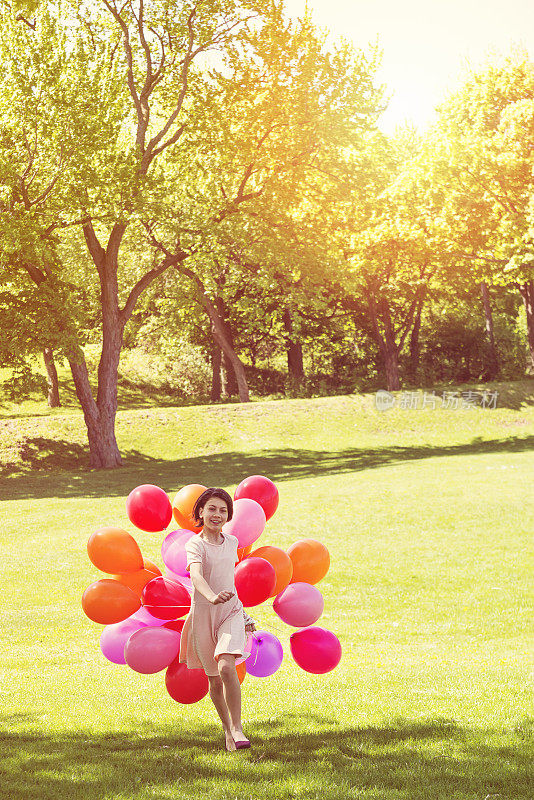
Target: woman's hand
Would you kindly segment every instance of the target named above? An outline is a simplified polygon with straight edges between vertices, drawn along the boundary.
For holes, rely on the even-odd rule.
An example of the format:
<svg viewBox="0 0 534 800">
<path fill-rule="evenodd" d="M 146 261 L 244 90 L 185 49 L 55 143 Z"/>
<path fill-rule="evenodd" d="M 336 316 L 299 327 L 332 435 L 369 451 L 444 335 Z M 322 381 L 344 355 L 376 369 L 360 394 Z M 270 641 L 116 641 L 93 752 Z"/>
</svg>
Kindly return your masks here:
<svg viewBox="0 0 534 800">
<path fill-rule="evenodd" d="M 234 592 L 226 590 L 219 593 L 213 597 L 210 602 L 215 605 L 223 603 L 228 601 L 234 596 Z"/>
<path fill-rule="evenodd" d="M 252 633 L 256 631 L 256 626 L 254 622 L 250 622 L 245 625 L 245 631 L 248 633 Z"/>
</svg>

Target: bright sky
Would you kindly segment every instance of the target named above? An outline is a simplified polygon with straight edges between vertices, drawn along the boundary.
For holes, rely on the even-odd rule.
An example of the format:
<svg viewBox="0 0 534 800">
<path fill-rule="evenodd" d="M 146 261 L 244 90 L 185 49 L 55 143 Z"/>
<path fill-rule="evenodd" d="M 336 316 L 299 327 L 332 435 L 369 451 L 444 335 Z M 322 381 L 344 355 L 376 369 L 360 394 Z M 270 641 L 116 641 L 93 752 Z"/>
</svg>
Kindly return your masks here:
<svg viewBox="0 0 534 800">
<path fill-rule="evenodd" d="M 308 0 L 308 5 L 317 24 L 330 29 L 334 35 L 344 35 L 360 48 L 377 39 L 383 51 L 383 65 L 379 76 L 393 96 L 380 126 L 387 132 L 391 132 L 406 120 L 422 128 L 432 119 L 434 106 L 438 104 L 448 90 L 456 85 L 460 74 L 466 63 L 474 66 L 482 61 L 490 51 L 509 52 L 512 45 L 520 45 L 534 57 L 534 0 Z M 285 4 L 290 16 L 300 16 L 304 11 L 306 0 L 286 0 Z"/>
</svg>

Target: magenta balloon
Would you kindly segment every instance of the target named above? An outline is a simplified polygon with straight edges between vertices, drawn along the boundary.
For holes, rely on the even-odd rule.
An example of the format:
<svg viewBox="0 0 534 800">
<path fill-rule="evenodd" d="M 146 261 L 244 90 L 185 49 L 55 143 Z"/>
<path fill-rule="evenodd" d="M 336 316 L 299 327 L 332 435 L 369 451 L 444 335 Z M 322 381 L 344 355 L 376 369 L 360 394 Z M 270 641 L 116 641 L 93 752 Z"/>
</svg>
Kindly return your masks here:
<svg viewBox="0 0 534 800">
<path fill-rule="evenodd" d="M 111 662 L 117 664 L 125 664 L 124 650 L 126 642 L 132 634 L 145 627 L 144 623 L 132 617 L 130 617 L 116 624 L 107 625 L 103 630 L 100 637 L 100 645 L 103 655 Z"/>
<path fill-rule="evenodd" d="M 233 505 L 233 515 L 232 519 L 225 523 L 222 529 L 224 533 L 232 535 L 237 537 L 239 548 L 247 547 L 252 544 L 259 538 L 263 531 L 266 523 L 266 516 L 262 507 L 254 500 L 247 498 L 242 498 L 235 501 Z"/>
<path fill-rule="evenodd" d="M 277 637 L 267 631 L 261 630 L 253 634 L 251 646 L 251 654 L 246 660 L 246 669 L 248 674 L 257 677 L 267 677 L 275 673 L 281 665 L 283 658 L 283 649 L 281 644 Z"/>
<path fill-rule="evenodd" d="M 310 626 L 318 620 L 324 611 L 324 601 L 321 593 L 315 586 L 302 582 L 296 582 L 289 585 L 277 595 L 273 603 L 273 609 L 286 624 L 300 628 Z"/>
<path fill-rule="evenodd" d="M 186 541 L 194 535 L 194 532 L 186 529 L 177 529 L 166 535 L 161 547 L 161 553 L 164 563 L 166 563 L 166 557 L 167 551 L 171 545 L 180 542 L 184 545 Z"/>
<path fill-rule="evenodd" d="M 179 655 L 181 634 L 177 631 L 162 627 L 144 627 L 131 636 L 127 641 L 124 652 L 126 663 L 135 671 L 145 674 L 153 674 L 166 668 Z"/>
<path fill-rule="evenodd" d="M 142 605 L 141 608 L 132 615 L 129 619 L 133 619 L 139 621 L 145 626 L 159 626 L 164 625 L 167 620 L 158 618 L 154 616 Z"/>
<path fill-rule="evenodd" d="M 290 644 L 291 652 L 296 663 L 305 671 L 316 674 L 324 674 L 334 669 L 338 664 L 341 658 L 341 645 L 337 636 L 330 631 L 319 627 L 308 627 L 294 632 L 290 636 Z"/>
</svg>

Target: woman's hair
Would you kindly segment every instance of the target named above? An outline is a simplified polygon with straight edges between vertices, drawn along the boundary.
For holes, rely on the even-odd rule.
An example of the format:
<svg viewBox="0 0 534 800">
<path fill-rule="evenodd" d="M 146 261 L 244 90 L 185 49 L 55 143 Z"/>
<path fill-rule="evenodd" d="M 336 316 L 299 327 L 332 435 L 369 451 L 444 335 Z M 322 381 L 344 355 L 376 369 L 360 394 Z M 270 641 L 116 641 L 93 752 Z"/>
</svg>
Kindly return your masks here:
<svg viewBox="0 0 534 800">
<path fill-rule="evenodd" d="M 231 519 L 233 515 L 233 502 L 231 496 L 224 489 L 218 488 L 208 488 L 198 498 L 193 508 L 192 514 L 197 524 L 201 524 L 202 521 L 199 515 L 200 510 L 204 507 L 210 498 L 216 497 L 222 500 L 226 503 L 228 511 L 227 521 Z"/>
</svg>

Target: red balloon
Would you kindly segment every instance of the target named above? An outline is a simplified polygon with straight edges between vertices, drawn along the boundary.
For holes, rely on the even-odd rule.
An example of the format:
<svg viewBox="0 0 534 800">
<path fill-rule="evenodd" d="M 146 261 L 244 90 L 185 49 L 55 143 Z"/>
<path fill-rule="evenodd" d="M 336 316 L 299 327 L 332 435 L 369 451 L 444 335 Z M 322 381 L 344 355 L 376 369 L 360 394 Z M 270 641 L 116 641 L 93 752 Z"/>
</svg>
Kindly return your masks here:
<svg viewBox="0 0 534 800">
<path fill-rule="evenodd" d="M 126 501 L 126 508 L 129 519 L 139 529 L 149 532 L 158 532 L 164 530 L 169 524 L 172 518 L 172 506 L 166 493 L 159 487 L 149 484 L 145 484 L 137 487 L 131 491 Z"/>
<path fill-rule="evenodd" d="M 262 506 L 268 521 L 272 517 L 278 507 L 279 499 L 279 493 L 274 483 L 269 479 L 260 475 L 254 475 L 246 478 L 239 484 L 235 491 L 234 496 L 234 500 L 245 498 L 252 499 Z"/>
<path fill-rule="evenodd" d="M 269 562 L 262 558 L 252 557 L 247 557 L 236 566 L 235 571 L 235 583 L 237 594 L 244 606 L 254 606 L 263 602 L 271 596 L 276 583 L 276 574 L 274 568 Z"/>
<path fill-rule="evenodd" d="M 166 672 L 165 682 L 166 688 L 170 696 L 176 701 L 185 704 L 189 704 L 197 702 L 203 698 L 208 692 L 209 688 L 209 681 L 203 669 L 188 669 L 185 663 L 180 663 L 177 657 L 169 666 Z"/>
<path fill-rule="evenodd" d="M 191 599 L 187 589 L 183 585 L 163 576 L 159 576 L 149 581 L 144 588 L 142 594 L 142 599 L 143 605 L 151 615 L 159 619 L 172 620 L 185 615 L 190 611 Z"/>
<path fill-rule="evenodd" d="M 318 627 L 307 627 L 294 632 L 290 636 L 290 646 L 292 655 L 296 663 L 305 671 L 315 674 L 324 674 L 334 669 L 338 664 L 341 658 L 341 645 L 338 638 L 331 631 Z"/>
<path fill-rule="evenodd" d="M 181 632 L 185 624 L 185 620 L 181 619 L 176 620 L 172 620 L 164 623 L 162 627 L 182 633 Z"/>
</svg>

